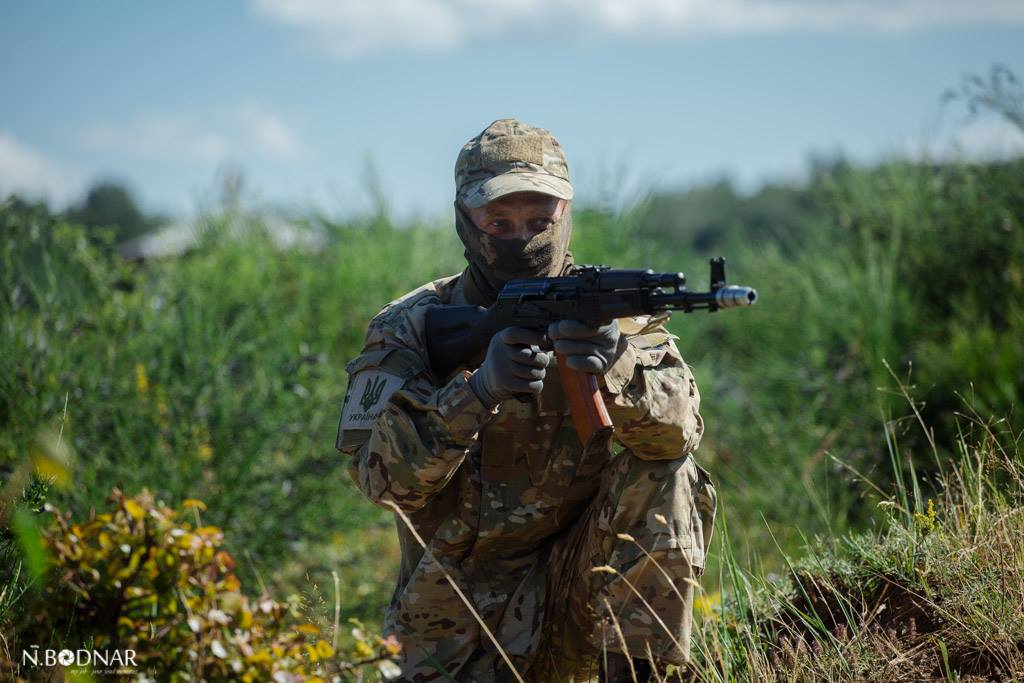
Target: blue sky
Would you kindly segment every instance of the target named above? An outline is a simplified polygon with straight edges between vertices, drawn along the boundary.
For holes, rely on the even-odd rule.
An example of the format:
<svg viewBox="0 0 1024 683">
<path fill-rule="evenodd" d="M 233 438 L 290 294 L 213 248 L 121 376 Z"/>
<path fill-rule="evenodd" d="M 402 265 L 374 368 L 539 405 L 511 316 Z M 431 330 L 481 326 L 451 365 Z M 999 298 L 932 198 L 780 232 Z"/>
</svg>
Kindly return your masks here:
<svg viewBox="0 0 1024 683">
<path fill-rule="evenodd" d="M 563 142 L 581 201 L 607 196 L 625 201 L 647 188 L 677 186 L 727 174 L 749 189 L 765 180 L 799 178 L 810 155 L 840 152 L 863 162 L 898 154 L 986 156 L 1024 149 L 1024 138 L 992 116 L 965 125 L 963 107 L 941 109 L 938 96 L 968 72 L 985 74 L 993 63 L 1004 63 L 1024 78 L 1024 2 L 927 0 L 453 0 L 324 0 L 148 3 L 7 2 L 0 9 L 0 192 L 17 190 L 63 203 L 76 199 L 93 179 L 112 177 L 129 181 L 147 208 L 185 214 L 213 192 L 220 168 L 241 167 L 249 189 L 262 200 L 291 207 L 317 206 L 338 216 L 366 210 L 368 165 L 372 164 L 391 207 L 401 216 L 446 216 L 453 194 L 452 167 L 460 145 L 496 118 L 513 116 L 550 129 Z"/>
</svg>

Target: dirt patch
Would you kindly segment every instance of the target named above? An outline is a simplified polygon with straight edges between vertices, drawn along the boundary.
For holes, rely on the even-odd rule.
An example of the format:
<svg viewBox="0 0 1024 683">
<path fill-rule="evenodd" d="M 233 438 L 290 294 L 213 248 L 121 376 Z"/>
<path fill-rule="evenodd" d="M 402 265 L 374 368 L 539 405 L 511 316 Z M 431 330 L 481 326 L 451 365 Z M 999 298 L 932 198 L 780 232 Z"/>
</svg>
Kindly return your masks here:
<svg viewBox="0 0 1024 683">
<path fill-rule="evenodd" d="M 770 621 L 771 638 L 769 657 L 774 671 L 802 680 L 847 678 L 881 681 L 919 680 L 948 680 L 951 674 L 961 681 L 1007 681 L 1024 677 L 1024 643 L 975 642 L 944 617 L 940 609 L 917 588 L 908 586 L 893 576 L 880 575 L 866 585 L 851 586 L 845 578 L 833 575 L 822 577 L 805 573 L 800 575 L 796 598 Z"/>
</svg>

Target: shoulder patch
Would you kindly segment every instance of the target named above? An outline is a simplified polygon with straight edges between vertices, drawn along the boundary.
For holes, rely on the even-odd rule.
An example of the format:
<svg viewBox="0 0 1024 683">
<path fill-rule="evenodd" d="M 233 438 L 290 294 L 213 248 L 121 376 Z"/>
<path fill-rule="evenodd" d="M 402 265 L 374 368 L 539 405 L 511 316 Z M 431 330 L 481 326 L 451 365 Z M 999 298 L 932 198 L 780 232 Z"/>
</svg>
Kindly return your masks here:
<svg viewBox="0 0 1024 683">
<path fill-rule="evenodd" d="M 346 396 L 338 431 L 372 429 L 373 424 L 382 411 L 389 397 L 404 384 L 402 377 L 377 369 L 368 369 L 357 373 L 352 377 Z"/>
</svg>

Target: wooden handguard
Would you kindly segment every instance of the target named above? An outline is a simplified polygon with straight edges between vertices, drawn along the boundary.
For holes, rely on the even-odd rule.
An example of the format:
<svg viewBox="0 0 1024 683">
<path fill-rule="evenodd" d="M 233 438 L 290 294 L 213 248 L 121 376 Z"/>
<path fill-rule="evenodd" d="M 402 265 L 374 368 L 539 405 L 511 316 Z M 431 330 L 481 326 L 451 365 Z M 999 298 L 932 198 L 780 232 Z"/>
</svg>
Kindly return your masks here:
<svg viewBox="0 0 1024 683">
<path fill-rule="evenodd" d="M 613 425 L 604 403 L 596 375 L 574 370 L 568 367 L 566 354 L 556 352 L 559 375 L 574 425 L 582 444 L 586 446 L 595 435 L 606 435 L 612 431 Z"/>
</svg>

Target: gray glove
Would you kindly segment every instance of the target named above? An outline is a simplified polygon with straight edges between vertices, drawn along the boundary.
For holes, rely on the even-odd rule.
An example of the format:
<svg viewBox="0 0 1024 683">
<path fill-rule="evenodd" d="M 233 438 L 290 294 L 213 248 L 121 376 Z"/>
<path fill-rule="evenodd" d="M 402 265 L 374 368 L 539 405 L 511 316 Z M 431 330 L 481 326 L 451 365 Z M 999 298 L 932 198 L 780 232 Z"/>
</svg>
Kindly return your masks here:
<svg viewBox="0 0 1024 683">
<path fill-rule="evenodd" d="M 491 408 L 516 394 L 539 394 L 543 388 L 543 382 L 551 357 L 550 352 L 541 351 L 539 347 L 544 343 L 544 336 L 542 332 L 520 327 L 509 327 L 492 336 L 483 364 L 469 379 L 470 386 L 482 403 Z"/>
<path fill-rule="evenodd" d="M 609 369 L 614 361 L 620 335 L 618 321 L 613 319 L 609 325 L 591 326 L 575 320 L 564 320 L 550 323 L 547 334 L 553 343 L 555 352 L 567 354 L 567 364 L 569 368 L 587 373 L 602 375 Z"/>
</svg>

